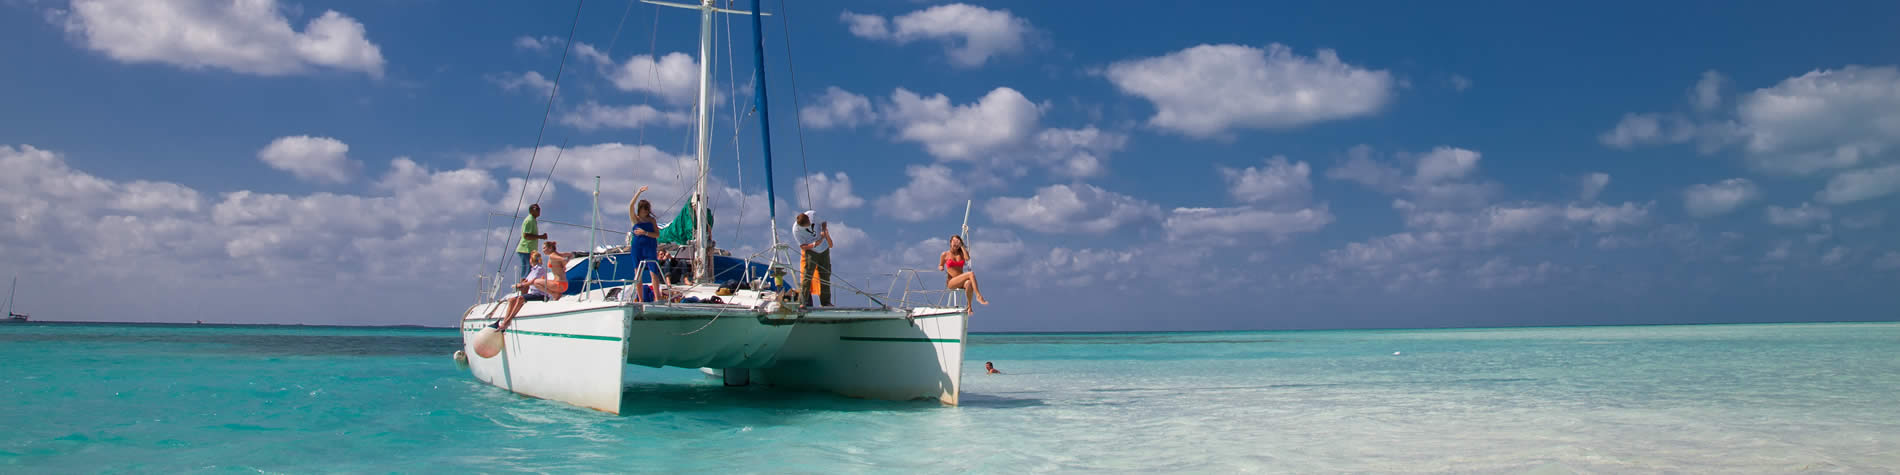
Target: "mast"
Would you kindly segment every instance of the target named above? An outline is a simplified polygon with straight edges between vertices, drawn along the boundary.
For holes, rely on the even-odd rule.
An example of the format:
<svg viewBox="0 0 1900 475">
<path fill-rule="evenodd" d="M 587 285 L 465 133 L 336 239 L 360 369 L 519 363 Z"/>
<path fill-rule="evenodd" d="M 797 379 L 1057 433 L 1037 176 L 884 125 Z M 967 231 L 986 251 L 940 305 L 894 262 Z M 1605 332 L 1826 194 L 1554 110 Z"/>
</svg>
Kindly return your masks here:
<svg viewBox="0 0 1900 475">
<path fill-rule="evenodd" d="M 713 276 L 706 218 L 706 181 L 709 173 L 712 93 L 713 16 L 715 9 L 712 0 L 701 0 L 701 38 L 699 59 L 700 63 L 698 110 L 698 125 L 696 154 L 699 164 L 699 173 L 692 200 L 695 215 L 696 263 L 695 282 L 706 282 Z"/>
<path fill-rule="evenodd" d="M 772 245 L 774 249 L 779 245 L 776 230 L 776 205 L 771 148 L 771 142 L 766 74 L 764 58 L 763 39 L 759 4 L 763 0 L 753 0 L 751 17 L 754 37 L 755 65 L 755 73 L 757 77 L 755 100 L 755 106 L 758 111 L 765 168 L 767 199 L 771 227 Z"/>
<path fill-rule="evenodd" d="M 7 303 L 7 311 L 9 316 L 13 315 L 13 309 L 12 305 L 17 287 L 17 276 L 13 278 Z"/>
<path fill-rule="evenodd" d="M 697 101 L 697 143 L 695 153 L 700 169 L 692 199 L 695 221 L 694 237 L 697 243 L 695 251 L 695 280 L 703 282 L 712 279 L 711 248 L 707 219 L 706 186 L 710 161 L 710 138 L 712 122 L 712 93 L 713 13 L 747 14 L 748 12 L 718 8 L 712 0 L 700 0 L 698 6 L 648 0 L 640 0 L 645 3 L 680 8 L 697 10 L 701 11 L 701 24 L 699 94 Z"/>
</svg>

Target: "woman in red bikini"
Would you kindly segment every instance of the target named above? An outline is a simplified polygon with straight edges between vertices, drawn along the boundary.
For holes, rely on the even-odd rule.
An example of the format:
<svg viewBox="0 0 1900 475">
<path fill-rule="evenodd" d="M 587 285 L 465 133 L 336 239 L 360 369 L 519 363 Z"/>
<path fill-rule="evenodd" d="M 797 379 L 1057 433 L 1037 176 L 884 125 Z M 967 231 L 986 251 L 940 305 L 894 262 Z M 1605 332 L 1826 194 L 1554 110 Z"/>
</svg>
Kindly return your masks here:
<svg viewBox="0 0 1900 475">
<path fill-rule="evenodd" d="M 568 261 L 573 255 L 556 252 L 557 246 L 556 241 L 543 241 L 543 252 L 547 257 L 549 272 L 546 278 L 536 281 L 535 285 L 541 289 L 554 299 L 559 299 L 568 290 L 568 283 L 565 279 Z"/>
<path fill-rule="evenodd" d="M 972 303 L 988 304 L 978 289 L 978 285 L 973 273 L 964 269 L 970 261 L 970 256 L 960 236 L 954 235 L 950 237 L 950 249 L 942 253 L 940 257 L 939 269 L 945 271 L 947 275 L 947 288 L 952 290 L 963 289 L 966 295 L 966 312 L 973 312 Z"/>
</svg>

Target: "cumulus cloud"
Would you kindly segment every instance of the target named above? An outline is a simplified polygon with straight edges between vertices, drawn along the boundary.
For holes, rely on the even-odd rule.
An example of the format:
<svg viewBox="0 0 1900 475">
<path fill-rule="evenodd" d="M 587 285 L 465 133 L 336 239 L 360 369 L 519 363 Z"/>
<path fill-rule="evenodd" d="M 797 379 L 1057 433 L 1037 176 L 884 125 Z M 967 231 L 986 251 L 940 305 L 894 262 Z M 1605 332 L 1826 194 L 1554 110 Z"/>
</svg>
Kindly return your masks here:
<svg viewBox="0 0 1900 475">
<path fill-rule="evenodd" d="M 850 128 L 868 123 L 877 117 L 871 102 L 867 97 L 832 86 L 815 102 L 802 108 L 799 112 L 802 125 L 816 129 L 839 128 Z"/>
<path fill-rule="evenodd" d="M 1610 182 L 1610 175 L 1604 173 L 1599 172 L 1586 175 L 1580 179 L 1580 185 L 1581 189 L 1580 198 L 1585 201 L 1590 201 L 1595 200 L 1600 193 Z"/>
<path fill-rule="evenodd" d="M 961 204 L 970 194 L 970 189 L 963 181 L 953 176 L 949 168 L 942 165 L 910 165 L 906 170 L 910 182 L 878 202 L 878 212 L 905 221 L 917 222 L 937 217 Z"/>
<path fill-rule="evenodd" d="M 1527 265 L 1521 266 L 1513 264 L 1508 257 L 1495 257 L 1478 266 L 1471 269 L 1468 274 L 1476 288 L 1485 289 L 1494 289 L 1518 287 L 1545 281 L 1552 275 L 1561 271 L 1560 267 L 1548 261 L 1542 262 L 1534 266 Z"/>
<path fill-rule="evenodd" d="M 1710 70 L 1703 73 L 1701 79 L 1691 91 L 1690 100 L 1696 110 L 1704 112 L 1711 111 L 1720 106 L 1722 99 L 1721 90 L 1727 81 L 1726 77 L 1714 70 Z"/>
<path fill-rule="evenodd" d="M 1777 226 L 1796 228 L 1804 228 L 1828 222 L 1831 218 L 1831 212 L 1825 207 L 1812 205 L 1808 203 L 1802 203 L 1798 208 L 1785 208 L 1778 206 L 1768 206 L 1765 211 L 1768 222 Z"/>
<path fill-rule="evenodd" d="M 1662 114 L 1632 114 L 1625 115 L 1613 129 L 1600 135 L 1599 142 L 1614 148 L 1628 149 L 1638 145 L 1669 144 L 1685 143 L 1696 139 L 1697 129 L 1695 124 L 1680 116 L 1666 116 Z"/>
<path fill-rule="evenodd" d="M 1900 69 L 1891 66 L 1874 67 L 1850 66 L 1834 70 L 1818 70 L 1785 80 L 1773 87 L 1754 91 L 1738 99 L 1737 112 L 1745 140 L 1745 150 L 1751 165 L 1764 171 L 1799 175 L 1863 165 L 1888 156 L 1900 146 Z"/>
<path fill-rule="evenodd" d="M 560 45 L 565 41 L 562 38 L 554 36 L 519 36 L 514 43 L 515 47 L 519 49 L 535 51 L 544 51 L 552 47 Z"/>
<path fill-rule="evenodd" d="M 1035 195 L 1023 198 L 1007 197 L 991 199 L 984 208 L 993 219 L 1043 233 L 1102 233 L 1140 222 L 1157 220 L 1161 214 L 1158 206 L 1129 196 L 1108 191 L 1092 185 L 1080 184 L 1076 185 L 1053 185 L 1038 189 Z"/>
<path fill-rule="evenodd" d="M 299 178 L 307 181 L 334 184 L 347 183 L 361 166 L 361 162 L 347 158 L 348 145 L 334 138 L 301 135 L 280 137 L 258 152 L 257 157 L 270 167 L 289 172 Z"/>
<path fill-rule="evenodd" d="M 1316 123 L 1374 115 L 1392 98 L 1396 82 L 1389 71 L 1365 69 L 1342 62 L 1335 51 L 1321 48 L 1314 57 L 1300 56 L 1284 45 L 1273 44 L 1264 49 L 1241 45 L 1203 45 L 1156 57 L 1117 62 L 1105 68 L 1104 75 L 1122 92 L 1149 100 L 1158 111 L 1148 121 L 1148 125 L 1201 138 L 1219 136 L 1234 128 L 1263 129 L 1288 129 Z"/>
<path fill-rule="evenodd" d="M 69 10 L 56 11 L 51 16 L 75 41 L 114 60 L 127 63 L 161 63 L 192 70 L 214 68 L 262 76 L 280 76 L 326 69 L 359 72 L 380 79 L 385 63 L 379 47 L 367 39 L 364 24 L 332 9 L 308 21 L 301 32 L 293 28 L 283 9 L 273 0 L 255 0 L 232 2 L 172 2 L 125 0 L 72 0 Z"/>
<path fill-rule="evenodd" d="M 1250 236 L 1276 240 L 1284 239 L 1291 235 L 1318 231 L 1334 221 L 1334 217 L 1325 206 L 1284 211 L 1246 207 L 1224 208 L 1176 208 L 1169 213 L 1163 224 L 1171 241 L 1190 241 L 1207 239 L 1220 240 L 1230 240 Z"/>
<path fill-rule="evenodd" d="M 884 115 L 898 127 L 900 139 L 921 143 L 930 154 L 940 159 L 957 160 L 975 160 L 986 154 L 1020 144 L 1035 133 L 1041 110 L 1015 89 L 999 86 L 974 103 L 965 105 L 952 105 L 947 97 L 941 94 L 925 97 L 901 88 L 893 93 L 890 106 Z"/>
<path fill-rule="evenodd" d="M 1688 187 L 1684 192 L 1684 202 L 1685 210 L 1694 217 L 1706 218 L 1726 214 L 1759 197 L 1759 190 L 1753 182 L 1745 178 L 1732 178 L 1713 184 L 1699 184 Z"/>
<path fill-rule="evenodd" d="M 1329 178 L 1357 183 L 1382 192 L 1408 196 L 1414 205 L 1433 207 L 1453 207 L 1481 205 L 1489 201 L 1496 188 L 1493 184 L 1471 180 L 1475 174 L 1483 155 L 1476 151 L 1454 147 L 1438 147 L 1422 155 L 1401 154 L 1398 160 L 1411 162 L 1412 171 L 1408 174 L 1397 165 L 1383 163 L 1369 146 L 1361 145 L 1348 150 L 1346 161 L 1327 172 Z"/>
<path fill-rule="evenodd" d="M 1039 163 L 1059 175 L 1076 178 L 1098 176 L 1105 172 L 1104 162 L 1107 156 L 1122 149 L 1127 143 L 1127 135 L 1105 131 L 1090 126 L 1079 129 L 1062 129 L 1058 128 L 1044 129 L 1035 136 L 1035 151 L 1030 154 L 1031 160 Z"/>
<path fill-rule="evenodd" d="M 609 79 L 616 88 L 623 91 L 638 91 L 648 93 L 674 104 L 690 104 L 694 102 L 698 92 L 699 65 L 693 57 L 684 53 L 674 52 L 656 58 L 649 55 L 636 55 L 609 71 Z"/>
<path fill-rule="evenodd" d="M 1268 159 L 1264 167 L 1250 167 L 1242 169 L 1217 168 L 1227 183 L 1229 194 L 1238 201 L 1252 203 L 1275 201 L 1304 201 L 1312 189 L 1310 180 L 1311 168 L 1305 161 L 1290 162 L 1283 156 L 1275 156 Z"/>
<path fill-rule="evenodd" d="M 838 172 L 829 176 L 821 172 L 800 178 L 793 193 L 797 194 L 801 209 L 849 209 L 858 207 L 864 204 L 864 200 L 853 193 L 851 178 L 845 172 Z M 805 198 L 809 193 L 810 201 Z"/>
<path fill-rule="evenodd" d="M 1816 200 L 1832 204 L 1846 204 L 1881 197 L 1900 191 L 1900 165 L 1890 165 L 1883 167 L 1858 170 L 1842 173 L 1830 179 L 1825 188 L 1816 194 Z"/>
<path fill-rule="evenodd" d="M 689 124 L 691 119 L 685 112 L 663 111 L 648 105 L 641 104 L 621 106 L 605 106 L 589 100 L 577 108 L 566 112 L 559 119 L 560 123 L 582 130 L 593 130 L 603 128 L 613 128 L 632 129 L 647 125 L 662 126 L 679 126 Z"/>
<path fill-rule="evenodd" d="M 1007 10 L 993 10 L 966 4 L 958 3 L 936 6 L 887 19 L 876 15 L 859 14 L 848 11 L 842 13 L 841 20 L 847 24 L 851 33 L 861 38 L 886 41 L 902 44 L 923 40 L 930 40 L 942 43 L 952 65 L 965 68 L 981 66 L 994 57 L 1021 52 L 1025 49 L 1034 30 L 1028 21 L 1013 15 Z"/>
<path fill-rule="evenodd" d="M 521 73 L 506 73 L 488 76 L 488 79 L 496 84 L 506 91 L 526 91 L 544 97 L 552 94 L 555 84 L 538 72 L 529 71 Z"/>
<path fill-rule="evenodd" d="M 1892 251 L 1888 251 L 1873 261 L 1872 265 L 1875 269 L 1892 271 L 1893 270 L 1900 270 L 1900 252 Z"/>
</svg>

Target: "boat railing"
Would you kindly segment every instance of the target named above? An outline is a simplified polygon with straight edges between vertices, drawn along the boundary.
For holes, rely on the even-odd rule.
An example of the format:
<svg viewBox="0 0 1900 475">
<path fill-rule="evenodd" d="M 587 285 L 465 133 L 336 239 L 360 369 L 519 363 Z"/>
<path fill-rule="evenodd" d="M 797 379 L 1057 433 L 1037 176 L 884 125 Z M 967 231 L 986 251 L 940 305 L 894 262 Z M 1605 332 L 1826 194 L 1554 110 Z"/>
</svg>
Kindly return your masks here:
<svg viewBox="0 0 1900 475">
<path fill-rule="evenodd" d="M 900 268 L 892 275 L 893 279 L 885 295 L 897 295 L 899 302 L 907 306 L 917 306 L 930 305 L 948 307 L 958 306 L 958 293 L 949 288 L 932 289 L 921 279 L 920 274 L 921 269 L 911 268 Z M 900 294 L 898 288 L 901 282 L 902 288 Z"/>
</svg>

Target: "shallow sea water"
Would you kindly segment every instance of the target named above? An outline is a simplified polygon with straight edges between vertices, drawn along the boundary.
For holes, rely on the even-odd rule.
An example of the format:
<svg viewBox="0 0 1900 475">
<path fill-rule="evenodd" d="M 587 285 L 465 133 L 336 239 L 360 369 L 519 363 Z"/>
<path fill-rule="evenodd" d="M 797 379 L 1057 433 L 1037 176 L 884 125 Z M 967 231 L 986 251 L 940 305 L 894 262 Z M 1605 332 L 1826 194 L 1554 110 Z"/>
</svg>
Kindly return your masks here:
<svg viewBox="0 0 1900 475">
<path fill-rule="evenodd" d="M 970 335 L 962 405 L 858 400 L 821 394 L 724 387 L 692 370 L 634 368 L 621 417 L 519 396 L 477 382 L 449 358 L 460 342 L 455 330 L 50 324 L 0 324 L 0 473 L 229 471 L 258 472 L 569 472 L 680 471 L 763 472 L 1486 472 L 1523 473 L 1754 472 L 1892 473 L 1900 469 L 1900 323 L 1594 327 L 1439 330 Z M 994 361 L 1003 375 L 981 374 L 982 362 Z"/>
</svg>

